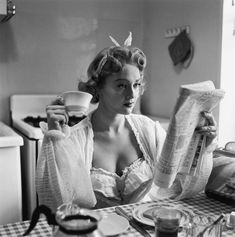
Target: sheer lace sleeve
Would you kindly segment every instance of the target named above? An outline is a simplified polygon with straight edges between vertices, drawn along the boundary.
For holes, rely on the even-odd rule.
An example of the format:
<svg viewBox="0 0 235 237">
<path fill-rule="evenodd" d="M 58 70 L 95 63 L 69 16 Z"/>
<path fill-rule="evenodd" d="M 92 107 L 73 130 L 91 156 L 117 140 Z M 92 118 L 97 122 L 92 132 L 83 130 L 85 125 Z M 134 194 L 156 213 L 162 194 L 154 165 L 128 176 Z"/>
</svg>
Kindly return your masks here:
<svg viewBox="0 0 235 237">
<path fill-rule="evenodd" d="M 88 127 L 74 126 L 72 130 L 70 127 L 64 128 L 63 132 L 52 130 L 47 132 L 44 125 L 44 138 L 37 164 L 36 179 L 36 187 L 39 199 L 39 203 L 49 206 L 53 210 L 55 211 L 57 207 L 63 203 L 72 201 L 72 199 L 81 206 L 86 207 L 92 207 L 95 205 L 96 201 L 92 187 L 89 171 L 92 148 L 92 132 Z"/>
</svg>

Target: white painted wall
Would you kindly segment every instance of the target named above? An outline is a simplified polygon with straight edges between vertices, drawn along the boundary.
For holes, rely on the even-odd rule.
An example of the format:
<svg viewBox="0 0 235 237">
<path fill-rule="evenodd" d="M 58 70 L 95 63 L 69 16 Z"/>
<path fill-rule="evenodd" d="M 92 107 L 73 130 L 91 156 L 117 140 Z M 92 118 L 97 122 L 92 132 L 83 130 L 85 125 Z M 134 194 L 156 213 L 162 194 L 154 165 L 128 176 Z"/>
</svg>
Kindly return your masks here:
<svg viewBox="0 0 235 237">
<path fill-rule="evenodd" d="M 171 115 L 178 93 L 179 86 L 183 84 L 188 84 L 208 80 L 212 80 L 217 88 L 218 87 L 220 78 L 221 38 L 222 14 L 222 2 L 218 0 L 149 0 L 145 7 L 145 28 L 144 49 L 148 57 L 149 74 L 147 75 L 149 82 L 149 87 L 145 96 L 146 113 L 168 117 Z M 194 57 L 189 68 L 185 69 L 174 67 L 170 58 L 168 51 L 168 47 L 173 39 L 164 37 L 165 33 L 167 29 L 186 25 L 190 25 L 190 37 L 194 45 Z"/>
</svg>

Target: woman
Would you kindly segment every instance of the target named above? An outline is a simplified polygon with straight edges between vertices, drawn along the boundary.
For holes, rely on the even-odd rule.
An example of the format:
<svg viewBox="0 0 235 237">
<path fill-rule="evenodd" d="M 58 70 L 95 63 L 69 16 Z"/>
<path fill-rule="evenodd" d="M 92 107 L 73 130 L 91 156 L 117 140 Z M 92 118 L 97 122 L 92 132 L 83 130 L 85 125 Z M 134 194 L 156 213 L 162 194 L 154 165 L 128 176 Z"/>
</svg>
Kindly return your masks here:
<svg viewBox="0 0 235 237">
<path fill-rule="evenodd" d="M 92 103 L 98 103 L 97 109 L 73 127 L 68 127 L 66 123 L 68 117 L 62 102 L 58 100 L 56 104 L 47 107 L 48 126 L 42 126 L 45 135 L 40 156 L 38 160 L 36 184 L 40 203 L 50 206 L 54 211 L 61 203 L 70 201 L 77 202 L 80 206 L 91 207 L 102 207 L 134 202 L 144 200 L 149 200 L 152 185 L 155 163 L 158 159 L 165 139 L 166 133 L 159 123 L 154 121 L 143 115 L 131 114 L 139 96 L 143 93 L 144 83 L 144 70 L 146 66 L 146 57 L 140 49 L 130 46 L 130 38 L 128 38 L 123 46 L 118 45 L 104 49 L 97 55 L 88 68 L 88 82 L 79 84 L 79 89 L 91 93 L 93 97 Z M 215 122 L 211 114 L 207 113 L 205 115 L 209 123 L 208 127 L 202 127 L 198 131 L 208 135 L 208 146 L 215 136 Z M 173 190 L 172 197 L 176 197 L 185 190 L 180 181 L 186 177 L 178 175 Z M 202 168 L 206 173 L 206 177 L 210 175 L 212 159 L 205 160 Z M 208 180 L 204 180 L 198 189 L 202 190 Z"/>
</svg>

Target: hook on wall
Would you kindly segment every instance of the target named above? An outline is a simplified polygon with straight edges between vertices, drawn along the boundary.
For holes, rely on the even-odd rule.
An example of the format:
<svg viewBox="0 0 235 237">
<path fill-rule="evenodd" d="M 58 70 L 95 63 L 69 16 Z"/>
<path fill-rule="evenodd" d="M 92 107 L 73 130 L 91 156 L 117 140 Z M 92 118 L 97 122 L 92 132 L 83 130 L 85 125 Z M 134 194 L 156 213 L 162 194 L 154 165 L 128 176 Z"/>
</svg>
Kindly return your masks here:
<svg viewBox="0 0 235 237">
<path fill-rule="evenodd" d="M 190 32 L 190 27 L 188 24 L 187 26 L 177 27 L 169 29 L 168 28 L 165 32 L 165 38 L 171 38 L 175 37 L 184 30 L 186 30 L 187 34 L 191 33 Z"/>
</svg>

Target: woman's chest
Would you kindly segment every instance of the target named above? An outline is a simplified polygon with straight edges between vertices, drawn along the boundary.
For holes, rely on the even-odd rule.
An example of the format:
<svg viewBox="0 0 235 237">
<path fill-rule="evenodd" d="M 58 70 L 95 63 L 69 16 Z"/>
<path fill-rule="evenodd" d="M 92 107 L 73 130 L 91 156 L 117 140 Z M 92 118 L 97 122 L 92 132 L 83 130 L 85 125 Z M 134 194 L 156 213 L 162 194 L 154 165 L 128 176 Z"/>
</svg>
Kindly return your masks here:
<svg viewBox="0 0 235 237">
<path fill-rule="evenodd" d="M 135 134 L 126 133 L 128 134 L 123 134 L 119 136 L 113 137 L 112 138 L 103 136 L 95 136 L 94 142 L 94 146 L 93 161 L 92 166 L 98 168 L 102 168 L 108 171 L 117 173 L 118 174 L 122 174 L 122 171 L 128 166 L 134 162 L 134 161 L 143 156 L 142 152 L 134 135 Z"/>
</svg>

